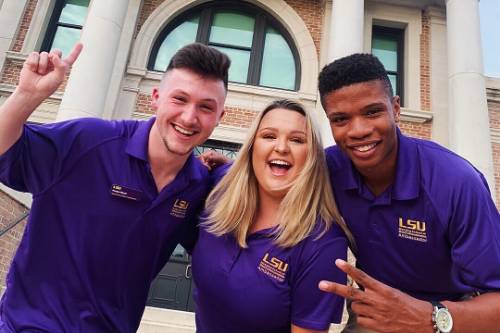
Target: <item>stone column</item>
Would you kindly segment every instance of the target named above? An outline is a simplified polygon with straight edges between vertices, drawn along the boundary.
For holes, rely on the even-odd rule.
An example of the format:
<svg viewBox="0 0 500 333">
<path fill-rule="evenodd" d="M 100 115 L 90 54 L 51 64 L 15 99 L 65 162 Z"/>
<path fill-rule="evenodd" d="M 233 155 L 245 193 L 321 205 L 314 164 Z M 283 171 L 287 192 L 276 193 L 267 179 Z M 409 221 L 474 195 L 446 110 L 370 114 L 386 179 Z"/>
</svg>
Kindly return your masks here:
<svg viewBox="0 0 500 333">
<path fill-rule="evenodd" d="M 125 21 L 129 0 L 109 0 L 105 1 L 92 1 L 86 21 L 83 28 L 81 41 L 85 46 L 79 58 L 73 67 L 57 117 L 57 121 L 82 117 L 102 117 L 112 76 L 122 31 Z"/>
<path fill-rule="evenodd" d="M 483 73 L 482 53 L 479 18 L 478 0 L 446 0 L 447 20 L 448 60 L 449 104 L 450 148 L 457 153 L 467 159 L 484 174 L 489 184 L 491 191 L 495 194 L 495 188 L 489 118 L 485 85 L 485 80 Z"/>
<path fill-rule="evenodd" d="M 0 20 L 2 28 L 0 30 L 0 72 L 2 71 L 6 57 L 6 52 L 10 50 L 14 43 L 16 34 L 19 28 L 24 12 L 26 6 L 27 0 L 4 0 L 2 4 L 0 1 Z"/>
<path fill-rule="evenodd" d="M 329 50 L 329 62 L 350 54 L 363 52 L 363 46 L 364 40 L 363 36 L 364 26 L 364 0 L 333 0 L 330 29 Z"/>
</svg>

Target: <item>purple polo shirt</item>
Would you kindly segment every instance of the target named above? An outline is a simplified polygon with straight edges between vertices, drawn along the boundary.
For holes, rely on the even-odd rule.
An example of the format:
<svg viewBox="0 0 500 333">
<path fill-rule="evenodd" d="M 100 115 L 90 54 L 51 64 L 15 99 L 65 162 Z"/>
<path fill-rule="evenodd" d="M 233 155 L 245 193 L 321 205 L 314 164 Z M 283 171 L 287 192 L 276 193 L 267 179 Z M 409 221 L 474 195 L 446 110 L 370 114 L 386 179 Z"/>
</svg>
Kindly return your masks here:
<svg viewBox="0 0 500 333">
<path fill-rule="evenodd" d="M 331 322 L 340 322 L 344 303 L 343 298 L 318 290 L 319 281 L 325 279 L 345 284 L 347 276 L 335 266 L 334 262 L 337 258 L 346 259 L 347 241 L 343 232 L 336 224 L 327 232 L 317 240 L 317 229 L 308 237 L 292 248 L 282 248 L 275 245 L 273 239 L 274 228 L 262 230 L 249 235 L 247 239 L 247 248 L 241 249 L 232 235 L 217 237 L 200 227 L 199 237 L 192 255 L 193 278 L 196 286 L 194 296 L 196 303 L 196 319 L 197 333 L 281 333 L 290 332 L 292 324 L 305 328 L 317 330 L 327 329 Z M 217 168 L 215 175 L 223 174 L 228 166 Z"/>
<path fill-rule="evenodd" d="M 464 294 L 477 291 L 500 290 L 500 216 L 493 202 L 484 177 L 466 160 L 433 142 L 406 137 L 398 131 L 399 150 L 397 160 L 397 169 L 394 184 L 378 197 L 373 196 L 346 155 L 335 146 L 326 150 L 328 166 L 338 206 L 357 243 L 357 263 L 360 268 L 375 278 L 422 300 L 456 300 Z"/>
<path fill-rule="evenodd" d="M 0 158 L 0 182 L 14 189 L 33 193 L 33 202 L 29 221 L 7 277 L 7 289 L 1 301 L 0 316 L 0 332 L 136 332 L 144 309 L 150 284 L 180 241 L 189 242 L 196 222 L 195 217 L 207 193 L 209 180 L 206 170 L 193 155 L 171 183 L 158 194 L 151 171 L 147 152 L 149 132 L 154 121 L 105 121 L 97 119 L 83 119 L 41 126 L 27 125 L 20 140 Z"/>
</svg>

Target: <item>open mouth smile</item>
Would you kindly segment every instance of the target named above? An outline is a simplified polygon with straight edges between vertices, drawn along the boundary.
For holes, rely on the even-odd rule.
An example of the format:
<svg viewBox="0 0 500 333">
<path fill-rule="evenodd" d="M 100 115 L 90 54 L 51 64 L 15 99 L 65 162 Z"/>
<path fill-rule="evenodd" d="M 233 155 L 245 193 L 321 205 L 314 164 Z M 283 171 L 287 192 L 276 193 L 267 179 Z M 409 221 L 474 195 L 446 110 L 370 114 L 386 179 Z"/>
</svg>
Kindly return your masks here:
<svg viewBox="0 0 500 333">
<path fill-rule="evenodd" d="M 277 176 L 281 176 L 285 175 L 292 166 L 293 165 L 289 162 L 283 160 L 275 159 L 274 160 L 270 160 L 268 163 L 270 167 L 273 174 Z"/>
<path fill-rule="evenodd" d="M 173 127 L 175 131 L 183 135 L 187 136 L 191 136 L 197 133 L 196 131 L 186 129 L 174 124 L 173 123 Z"/>
</svg>

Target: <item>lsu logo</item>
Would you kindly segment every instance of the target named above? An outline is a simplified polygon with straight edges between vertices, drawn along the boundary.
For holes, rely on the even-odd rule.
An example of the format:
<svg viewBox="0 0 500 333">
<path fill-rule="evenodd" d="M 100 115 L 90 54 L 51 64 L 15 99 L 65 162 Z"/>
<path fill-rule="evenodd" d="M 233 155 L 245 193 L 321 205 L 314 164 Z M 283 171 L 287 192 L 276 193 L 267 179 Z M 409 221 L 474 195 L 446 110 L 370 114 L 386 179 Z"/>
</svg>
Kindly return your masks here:
<svg viewBox="0 0 500 333">
<path fill-rule="evenodd" d="M 177 199 L 176 199 L 172 208 L 170 214 L 171 215 L 178 218 L 185 218 L 187 210 L 189 206 L 189 202 L 185 200 Z"/>
<path fill-rule="evenodd" d="M 267 263 L 273 267 L 283 272 L 286 272 L 288 268 L 288 264 L 283 261 L 279 259 L 274 257 L 269 260 L 269 253 L 266 253 L 262 261 Z"/>
<path fill-rule="evenodd" d="M 174 207 L 178 208 L 179 209 L 187 210 L 189 203 L 188 202 L 184 200 L 176 199 L 175 204 L 174 202 Z"/>
<path fill-rule="evenodd" d="M 399 229 L 398 236 L 402 238 L 408 239 L 421 242 L 427 242 L 427 237 L 426 230 L 427 232 L 426 222 L 409 219 L 404 220 L 401 216 L 398 221 Z"/>
<path fill-rule="evenodd" d="M 261 272 L 275 280 L 282 282 L 285 280 L 286 275 L 289 265 L 284 261 L 278 258 L 274 257 L 270 257 L 269 253 L 266 253 L 260 262 L 258 268 Z"/>
</svg>

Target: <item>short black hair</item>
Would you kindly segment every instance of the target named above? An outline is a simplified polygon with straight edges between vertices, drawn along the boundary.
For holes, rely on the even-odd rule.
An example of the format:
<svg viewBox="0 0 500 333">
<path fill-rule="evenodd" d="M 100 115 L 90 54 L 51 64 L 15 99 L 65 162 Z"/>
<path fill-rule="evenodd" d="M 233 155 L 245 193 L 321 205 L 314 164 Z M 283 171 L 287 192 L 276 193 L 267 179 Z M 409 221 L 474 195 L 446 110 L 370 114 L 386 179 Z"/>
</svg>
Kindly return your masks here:
<svg viewBox="0 0 500 333">
<path fill-rule="evenodd" d="M 215 79 L 219 79 L 223 81 L 225 89 L 227 90 L 228 84 L 228 73 L 231 61 L 227 55 L 212 47 L 199 43 L 191 43 L 178 50 L 174 55 L 167 66 L 166 73 L 173 69 L 188 69 L 201 76 L 207 76 Z"/>
<path fill-rule="evenodd" d="M 318 87 L 320 94 L 321 101 L 324 108 L 324 99 L 327 94 L 348 85 L 375 80 L 380 80 L 384 85 L 389 98 L 393 96 L 392 86 L 385 69 L 383 65 L 377 57 L 371 54 L 363 53 L 357 53 L 336 60 L 324 67 L 319 74 L 318 83 Z"/>
</svg>

